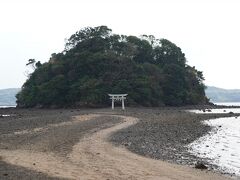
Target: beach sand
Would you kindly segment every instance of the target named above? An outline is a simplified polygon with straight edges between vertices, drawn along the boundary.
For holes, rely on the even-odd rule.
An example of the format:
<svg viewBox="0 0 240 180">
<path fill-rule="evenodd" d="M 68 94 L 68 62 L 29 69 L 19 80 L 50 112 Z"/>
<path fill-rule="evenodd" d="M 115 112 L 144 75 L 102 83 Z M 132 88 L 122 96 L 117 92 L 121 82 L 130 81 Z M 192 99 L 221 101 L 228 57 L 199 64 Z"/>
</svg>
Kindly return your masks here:
<svg viewBox="0 0 240 180">
<path fill-rule="evenodd" d="M 113 111 L 106 109 L 41 110 L 20 110 L 16 109 L 0 110 L 0 114 L 10 114 L 10 117 L 5 117 L 0 119 L 0 179 L 180 179 L 210 179 L 215 180 L 228 179 L 228 177 L 221 174 L 205 170 L 201 171 L 185 165 L 179 165 L 160 160 L 158 160 L 149 154 L 158 154 L 162 152 L 151 152 L 154 148 L 147 151 L 139 150 L 145 148 L 134 145 L 134 141 L 138 142 L 139 134 L 145 133 L 145 137 L 154 135 L 155 129 L 149 129 L 150 134 L 146 133 L 148 126 L 144 129 L 139 127 L 148 119 L 149 123 L 153 123 L 155 128 L 157 123 L 162 124 L 164 119 L 169 119 L 169 122 L 183 123 L 181 119 L 192 119 L 193 122 L 198 122 L 209 117 L 198 115 L 192 115 L 176 109 L 164 110 L 154 109 L 137 109 L 131 108 L 124 112 L 119 110 Z M 158 144 L 164 140 L 158 139 L 151 138 Z M 131 138 L 124 138 L 124 131 L 128 131 L 127 135 Z M 134 131 L 130 129 L 134 127 Z M 165 133 L 167 139 L 168 134 Z"/>
</svg>

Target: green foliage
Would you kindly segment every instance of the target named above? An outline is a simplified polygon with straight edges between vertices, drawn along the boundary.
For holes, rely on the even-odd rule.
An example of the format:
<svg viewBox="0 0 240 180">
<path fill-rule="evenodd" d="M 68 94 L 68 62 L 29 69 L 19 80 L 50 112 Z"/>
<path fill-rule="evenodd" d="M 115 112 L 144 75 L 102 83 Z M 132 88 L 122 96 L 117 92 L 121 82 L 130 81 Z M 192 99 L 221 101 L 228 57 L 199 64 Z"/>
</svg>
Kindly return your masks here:
<svg viewBox="0 0 240 180">
<path fill-rule="evenodd" d="M 24 84 L 20 93 L 17 94 L 17 100 L 18 106 L 25 107 L 33 107 L 38 106 L 42 107 L 51 106 L 57 107 L 70 106 L 105 106 L 110 103 L 108 93 L 128 93 L 127 102 L 130 105 L 155 106 L 161 106 L 165 105 L 176 106 L 192 104 L 202 104 L 207 102 L 204 91 L 203 76 L 202 72 L 198 71 L 194 68 L 186 64 L 186 59 L 180 48 L 173 43 L 165 39 L 157 39 L 153 36 L 144 35 L 140 37 L 112 34 L 112 30 L 105 26 L 85 28 L 77 32 L 68 39 L 65 46 L 65 50 L 61 53 L 53 53 L 48 63 L 42 64 L 31 58 L 28 64 L 34 64 L 35 70 Z"/>
</svg>

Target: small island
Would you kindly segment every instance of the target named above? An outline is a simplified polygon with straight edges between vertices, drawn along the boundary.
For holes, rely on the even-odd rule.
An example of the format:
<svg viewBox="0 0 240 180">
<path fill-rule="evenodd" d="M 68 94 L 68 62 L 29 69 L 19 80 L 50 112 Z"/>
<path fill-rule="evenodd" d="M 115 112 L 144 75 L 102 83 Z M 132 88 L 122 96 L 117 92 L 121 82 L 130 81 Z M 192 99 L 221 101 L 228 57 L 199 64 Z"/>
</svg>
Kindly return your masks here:
<svg viewBox="0 0 240 180">
<path fill-rule="evenodd" d="M 143 35 L 139 37 L 115 34 L 106 26 L 93 27 L 84 28 L 72 35 L 67 41 L 65 45 L 65 49 L 60 53 L 53 53 L 48 62 L 42 64 L 30 58 L 28 65 L 32 65 L 35 70 L 24 84 L 21 91 L 17 94 L 17 101 L 18 107 L 105 107 L 111 105 L 107 94 L 119 94 L 128 93 L 128 99 L 126 102 L 128 106 L 143 106 L 148 107 L 171 106 L 179 106 L 188 105 L 207 104 L 208 100 L 205 95 L 203 82 L 204 78 L 202 72 L 188 65 L 184 54 L 178 46 L 166 39 L 157 39 L 151 35 Z"/>
</svg>

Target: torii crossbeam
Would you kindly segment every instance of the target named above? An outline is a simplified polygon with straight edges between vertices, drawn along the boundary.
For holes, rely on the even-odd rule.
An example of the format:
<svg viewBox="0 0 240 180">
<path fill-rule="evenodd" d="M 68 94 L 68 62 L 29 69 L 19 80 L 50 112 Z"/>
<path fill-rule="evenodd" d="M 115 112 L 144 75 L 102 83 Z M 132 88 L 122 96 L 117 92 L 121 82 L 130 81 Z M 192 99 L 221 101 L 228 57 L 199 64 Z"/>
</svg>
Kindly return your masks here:
<svg viewBox="0 0 240 180">
<path fill-rule="evenodd" d="M 127 98 L 125 97 L 129 94 L 107 94 L 109 95 L 111 100 L 112 100 L 112 109 L 114 109 L 114 104 L 115 100 L 120 101 L 122 101 L 122 109 L 125 110 L 124 100 Z"/>
</svg>

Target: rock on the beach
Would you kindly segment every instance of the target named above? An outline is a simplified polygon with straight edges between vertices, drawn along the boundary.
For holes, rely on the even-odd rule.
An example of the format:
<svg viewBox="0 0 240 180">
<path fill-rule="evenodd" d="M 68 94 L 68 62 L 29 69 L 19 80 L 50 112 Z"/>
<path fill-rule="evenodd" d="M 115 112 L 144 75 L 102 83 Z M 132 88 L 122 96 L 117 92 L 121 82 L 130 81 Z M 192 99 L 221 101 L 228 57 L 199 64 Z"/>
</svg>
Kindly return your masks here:
<svg viewBox="0 0 240 180">
<path fill-rule="evenodd" d="M 195 168 L 198 169 L 207 169 L 208 167 L 206 165 L 205 166 L 203 162 L 199 161 L 195 164 Z"/>
</svg>

